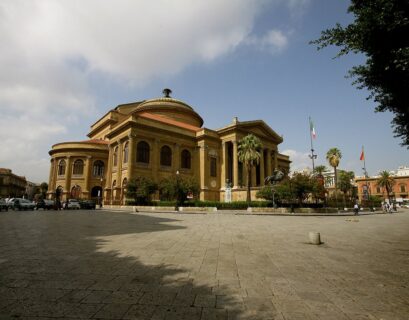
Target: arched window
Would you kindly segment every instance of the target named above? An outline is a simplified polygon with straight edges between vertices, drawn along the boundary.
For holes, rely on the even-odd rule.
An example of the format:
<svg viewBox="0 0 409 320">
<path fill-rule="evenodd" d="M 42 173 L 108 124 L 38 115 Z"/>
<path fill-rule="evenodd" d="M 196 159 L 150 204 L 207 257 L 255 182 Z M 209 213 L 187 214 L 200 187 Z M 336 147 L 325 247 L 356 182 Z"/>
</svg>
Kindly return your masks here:
<svg viewBox="0 0 409 320">
<path fill-rule="evenodd" d="M 127 179 L 128 178 L 124 178 L 122 184 L 122 188 L 126 188 L 127 186 L 127 182 L 128 184 Z"/>
<path fill-rule="evenodd" d="M 160 165 L 165 166 L 171 166 L 172 164 L 172 151 L 170 147 L 168 146 L 164 146 L 161 148 L 160 159 Z"/>
<path fill-rule="evenodd" d="M 100 160 L 98 160 L 94 162 L 93 167 L 93 176 L 102 177 L 104 174 L 104 162 Z"/>
<path fill-rule="evenodd" d="M 65 160 L 61 160 L 59 163 L 58 168 L 58 175 L 65 175 L 65 170 L 66 164 Z"/>
<path fill-rule="evenodd" d="M 191 155 L 189 151 L 185 149 L 185 150 L 182 151 L 181 156 L 181 168 L 187 169 L 191 169 Z"/>
<path fill-rule="evenodd" d="M 140 141 L 137 145 L 137 162 L 142 163 L 149 163 L 150 153 L 150 148 L 148 143 L 144 141 Z"/>
<path fill-rule="evenodd" d="M 75 161 L 73 165 L 73 175 L 82 175 L 83 173 L 84 164 L 83 160 L 79 159 Z"/>
<path fill-rule="evenodd" d="M 115 189 L 116 185 L 116 180 L 114 180 L 112 184 L 112 189 Z"/>
<path fill-rule="evenodd" d="M 124 146 L 123 155 L 123 163 L 128 163 L 129 146 L 129 144 L 127 141 Z"/>
<path fill-rule="evenodd" d="M 113 155 L 113 166 L 116 167 L 118 163 L 118 147 L 115 147 Z"/>
</svg>

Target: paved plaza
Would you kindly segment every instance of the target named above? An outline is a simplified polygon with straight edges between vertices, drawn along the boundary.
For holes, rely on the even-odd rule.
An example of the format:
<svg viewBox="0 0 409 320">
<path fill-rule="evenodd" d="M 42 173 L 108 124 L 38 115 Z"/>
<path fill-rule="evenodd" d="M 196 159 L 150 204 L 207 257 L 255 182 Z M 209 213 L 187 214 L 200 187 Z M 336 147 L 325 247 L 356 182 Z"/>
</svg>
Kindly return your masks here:
<svg viewBox="0 0 409 320">
<path fill-rule="evenodd" d="M 203 214 L 143 213 L 132 214 L 97 210 L 93 211 L 47 212 L 12 212 L 0 214 L 0 318 L 89 318 L 112 319 L 287 319 L 314 319 L 389 320 L 409 318 L 409 210 L 390 215 L 383 214 L 352 217 L 253 216 L 222 213 Z M 321 233 L 323 244 L 319 246 L 308 244 L 308 231 L 317 231 Z"/>
</svg>

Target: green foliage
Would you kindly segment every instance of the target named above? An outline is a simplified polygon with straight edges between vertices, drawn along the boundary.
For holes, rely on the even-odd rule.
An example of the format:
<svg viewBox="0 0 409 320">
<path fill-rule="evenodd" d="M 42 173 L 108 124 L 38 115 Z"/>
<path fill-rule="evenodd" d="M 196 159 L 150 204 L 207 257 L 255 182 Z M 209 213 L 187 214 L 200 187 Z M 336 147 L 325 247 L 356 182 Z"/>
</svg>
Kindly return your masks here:
<svg viewBox="0 0 409 320">
<path fill-rule="evenodd" d="M 344 193 L 345 196 L 348 192 L 351 192 L 353 188 L 352 179 L 354 179 L 354 172 L 350 171 L 339 170 L 338 174 L 338 178 L 337 185 L 338 189 Z"/>
<path fill-rule="evenodd" d="M 341 151 L 337 148 L 333 147 L 335 148 L 332 148 L 327 151 L 326 158 L 331 166 L 335 168 L 338 167 L 340 160 L 342 157 Z"/>
<path fill-rule="evenodd" d="M 259 163 L 261 155 L 260 150 L 262 148 L 262 144 L 259 138 L 252 134 L 249 134 L 243 138 L 239 141 L 238 148 L 238 157 L 239 161 L 245 165 L 247 172 L 247 179 L 246 183 L 247 189 L 247 202 L 251 202 L 250 181 L 251 173 L 251 169 Z"/>
<path fill-rule="evenodd" d="M 379 173 L 379 177 L 380 176 L 377 181 L 377 185 L 385 189 L 388 198 L 390 201 L 390 194 L 395 183 L 395 181 L 393 177 L 391 176 L 389 172 L 384 170 Z"/>
<path fill-rule="evenodd" d="M 324 175 L 322 174 L 328 171 L 328 168 L 324 165 L 317 165 L 319 166 L 315 166 L 313 173 L 317 175 Z"/>
<path fill-rule="evenodd" d="M 273 201 L 273 199 L 276 200 L 277 196 L 276 198 L 274 187 L 270 186 L 263 186 L 258 192 L 257 190 L 256 196 L 257 198 L 262 199 Z"/>
<path fill-rule="evenodd" d="M 186 201 L 183 206 L 192 207 L 215 207 L 219 210 L 229 210 L 227 209 L 236 210 L 246 209 L 249 207 L 271 207 L 273 206 L 272 202 L 268 201 L 253 201 L 249 203 L 246 201 L 236 201 L 228 203 L 229 202 L 209 201 L 204 201 L 197 200 L 193 201 Z"/>
<path fill-rule="evenodd" d="M 364 64 L 353 67 L 349 72 L 350 77 L 355 77 L 354 85 L 359 89 L 366 88 L 370 93 L 368 99 L 372 99 L 376 103 L 375 112 L 382 112 L 389 111 L 395 114 L 391 124 L 394 128 L 395 137 L 403 139 L 400 145 L 409 147 L 409 111 L 408 107 L 409 95 L 409 6 L 407 1 L 401 0 L 372 0 L 368 1 L 352 0 L 348 12 L 353 14 L 355 19 L 352 23 L 343 28 L 338 22 L 334 28 L 322 31 L 320 38 L 310 43 L 317 45 L 319 49 L 334 45 L 341 48 L 337 56 L 338 57 L 351 53 L 363 53 L 367 59 Z"/>
<path fill-rule="evenodd" d="M 126 195 L 128 199 L 129 198 L 133 199 L 135 204 L 142 205 L 148 204 L 150 202 L 152 194 L 154 194 L 157 189 L 157 185 L 153 181 L 153 180 L 147 177 L 138 177 L 135 179 L 131 180 L 128 182 Z"/>
<path fill-rule="evenodd" d="M 198 184 L 194 178 L 190 177 L 184 177 L 178 175 L 163 179 L 159 184 L 160 200 L 170 201 L 175 200 L 178 205 L 182 205 L 187 199 L 188 194 L 192 194 L 195 198 L 198 194 L 200 189 Z"/>
</svg>

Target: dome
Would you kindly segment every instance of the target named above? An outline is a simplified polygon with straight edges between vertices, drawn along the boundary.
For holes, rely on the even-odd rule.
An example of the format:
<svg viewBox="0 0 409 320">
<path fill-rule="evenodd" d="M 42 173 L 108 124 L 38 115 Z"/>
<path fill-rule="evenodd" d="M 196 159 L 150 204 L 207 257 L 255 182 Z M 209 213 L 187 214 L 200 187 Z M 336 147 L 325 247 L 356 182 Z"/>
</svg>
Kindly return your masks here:
<svg viewBox="0 0 409 320">
<path fill-rule="evenodd" d="M 195 112 L 193 108 L 184 102 L 170 97 L 169 94 L 171 92 L 170 89 L 164 89 L 165 97 L 158 98 L 146 100 L 139 104 L 136 108 L 134 112 L 135 114 L 147 112 L 148 113 L 155 114 L 188 124 L 198 127 L 202 127 L 203 123 L 203 120 L 198 113 Z"/>
</svg>

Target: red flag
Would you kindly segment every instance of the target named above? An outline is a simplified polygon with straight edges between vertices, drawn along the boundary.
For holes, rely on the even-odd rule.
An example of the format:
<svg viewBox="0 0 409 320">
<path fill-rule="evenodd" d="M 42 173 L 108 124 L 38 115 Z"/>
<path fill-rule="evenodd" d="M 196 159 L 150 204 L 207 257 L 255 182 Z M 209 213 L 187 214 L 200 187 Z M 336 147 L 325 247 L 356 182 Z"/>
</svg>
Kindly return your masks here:
<svg viewBox="0 0 409 320">
<path fill-rule="evenodd" d="M 365 158 L 364 154 L 364 150 L 362 150 L 360 157 L 360 161 L 363 161 Z"/>
</svg>

